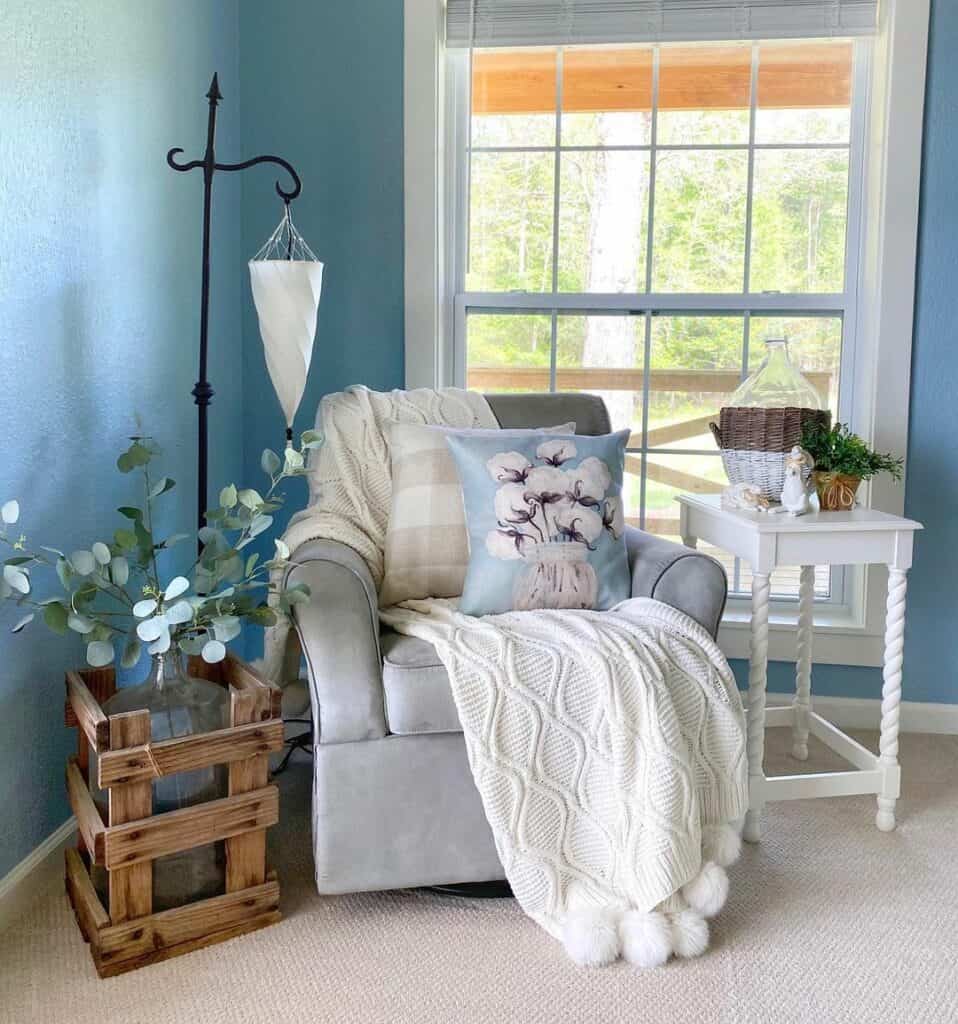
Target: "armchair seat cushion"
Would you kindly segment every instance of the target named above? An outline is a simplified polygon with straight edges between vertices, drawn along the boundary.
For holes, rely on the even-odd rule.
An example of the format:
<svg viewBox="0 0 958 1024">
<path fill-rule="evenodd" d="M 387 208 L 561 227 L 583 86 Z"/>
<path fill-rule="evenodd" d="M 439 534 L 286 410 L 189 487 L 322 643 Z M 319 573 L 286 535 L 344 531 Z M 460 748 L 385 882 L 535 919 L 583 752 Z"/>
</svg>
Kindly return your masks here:
<svg viewBox="0 0 958 1024">
<path fill-rule="evenodd" d="M 433 645 L 421 639 L 403 635 L 387 630 L 380 636 L 383 655 L 383 685 L 387 728 L 390 733 L 397 735 L 413 735 L 462 731 L 447 673 Z"/>
</svg>

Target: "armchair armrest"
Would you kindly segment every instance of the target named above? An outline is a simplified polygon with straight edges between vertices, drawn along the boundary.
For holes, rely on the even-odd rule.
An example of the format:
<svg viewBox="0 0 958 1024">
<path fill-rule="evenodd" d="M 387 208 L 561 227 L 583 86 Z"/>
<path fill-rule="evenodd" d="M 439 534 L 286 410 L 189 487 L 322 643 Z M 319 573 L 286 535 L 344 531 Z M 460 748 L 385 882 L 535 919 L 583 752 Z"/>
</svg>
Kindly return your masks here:
<svg viewBox="0 0 958 1024">
<path fill-rule="evenodd" d="M 319 742 L 326 744 L 381 738 L 386 735 L 377 594 L 374 582 L 364 561 L 351 547 L 334 541 L 317 539 L 295 550 L 285 580 L 286 584 L 307 583 L 312 595 L 309 603 L 295 606 L 294 621 L 309 672 L 310 687 Z"/>
<path fill-rule="evenodd" d="M 650 597 L 683 611 L 709 631 L 712 636 L 716 636 L 727 598 L 727 578 L 723 566 L 713 558 L 688 547 L 665 540 L 627 525 L 625 535 L 632 580 L 632 597 Z"/>
</svg>

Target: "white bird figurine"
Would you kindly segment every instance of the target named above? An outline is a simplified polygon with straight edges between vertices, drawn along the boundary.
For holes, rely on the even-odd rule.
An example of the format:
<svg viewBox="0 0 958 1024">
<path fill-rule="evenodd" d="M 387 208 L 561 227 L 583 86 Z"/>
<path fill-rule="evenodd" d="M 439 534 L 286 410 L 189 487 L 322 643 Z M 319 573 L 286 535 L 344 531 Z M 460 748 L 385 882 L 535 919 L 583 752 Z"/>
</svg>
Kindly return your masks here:
<svg viewBox="0 0 958 1024">
<path fill-rule="evenodd" d="M 817 497 L 811 478 L 811 472 L 814 467 L 814 459 L 806 450 L 796 445 L 791 450 L 785 461 L 784 483 L 781 495 L 781 510 L 792 516 L 800 516 L 817 509 Z"/>
</svg>

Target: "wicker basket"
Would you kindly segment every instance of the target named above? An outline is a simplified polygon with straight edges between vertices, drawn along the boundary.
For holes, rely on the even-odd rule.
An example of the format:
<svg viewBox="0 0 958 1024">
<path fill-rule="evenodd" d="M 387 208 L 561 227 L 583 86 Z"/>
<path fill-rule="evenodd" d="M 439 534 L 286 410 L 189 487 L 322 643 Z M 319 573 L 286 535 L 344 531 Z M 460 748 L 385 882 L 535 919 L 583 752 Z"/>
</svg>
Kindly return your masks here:
<svg viewBox="0 0 958 1024">
<path fill-rule="evenodd" d="M 718 424 L 710 423 L 710 428 L 721 452 L 724 467 L 730 484 L 748 483 L 760 488 L 764 497 L 772 501 L 779 501 L 784 481 L 784 461 L 792 447 L 799 444 L 806 424 L 817 421 L 827 428 L 831 421 L 831 412 L 804 408 L 792 408 L 722 407 Z"/>
</svg>

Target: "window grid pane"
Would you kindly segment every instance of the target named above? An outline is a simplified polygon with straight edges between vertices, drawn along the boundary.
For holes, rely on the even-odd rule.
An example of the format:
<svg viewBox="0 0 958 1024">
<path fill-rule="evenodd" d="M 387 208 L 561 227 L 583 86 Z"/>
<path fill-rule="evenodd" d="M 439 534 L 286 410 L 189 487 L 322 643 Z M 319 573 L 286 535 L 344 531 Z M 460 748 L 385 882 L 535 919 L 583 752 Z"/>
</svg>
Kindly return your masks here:
<svg viewBox="0 0 958 1024">
<path fill-rule="evenodd" d="M 849 181 L 852 44 L 801 42 L 553 49 L 523 68 L 523 56 L 496 51 L 478 60 L 481 95 L 473 94 L 470 224 L 466 348 L 468 386 L 492 390 L 584 390 L 603 395 L 616 428 L 630 426 L 627 517 L 664 537 L 677 533 L 676 493 L 720 491 L 726 480 L 707 427 L 725 397 L 759 362 L 767 334 L 798 336 L 801 353 L 835 416 L 837 412 L 842 311 L 790 305 L 788 295 L 843 293 Z M 588 294 L 641 295 L 701 295 L 701 312 L 683 314 L 661 306 L 617 311 L 588 303 Z M 485 310 L 468 302 L 470 290 L 507 293 L 518 289 L 543 299 L 540 310 Z M 494 81 L 495 60 L 517 71 L 523 99 L 504 100 Z M 726 565 L 733 592 L 748 593 L 748 568 L 723 552 L 714 552 Z M 772 584 L 776 596 L 797 596 L 798 571 L 778 573 Z M 709 293 L 742 297 L 736 313 L 708 312 Z M 781 307 L 749 311 L 748 292 L 782 294 Z M 559 292 L 583 297 L 581 308 L 549 309 L 548 296 Z M 829 572 L 816 574 L 816 597 L 829 596 Z"/>
</svg>

